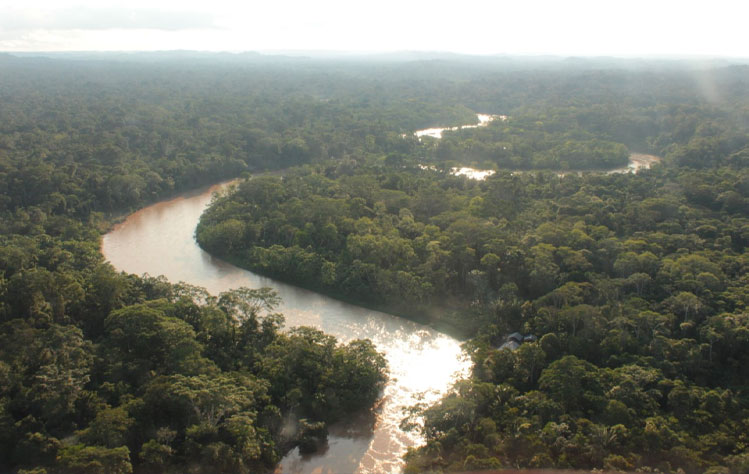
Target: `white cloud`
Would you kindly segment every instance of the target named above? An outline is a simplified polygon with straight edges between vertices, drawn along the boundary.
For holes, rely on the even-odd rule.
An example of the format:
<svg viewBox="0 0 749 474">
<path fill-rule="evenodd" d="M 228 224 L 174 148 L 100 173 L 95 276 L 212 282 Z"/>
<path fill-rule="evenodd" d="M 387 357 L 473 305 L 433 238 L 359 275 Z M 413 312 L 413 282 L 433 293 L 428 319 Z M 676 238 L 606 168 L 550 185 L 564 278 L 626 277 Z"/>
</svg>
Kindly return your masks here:
<svg viewBox="0 0 749 474">
<path fill-rule="evenodd" d="M 215 27 L 213 16 L 204 12 L 172 10 L 153 8 L 99 7 L 88 7 L 77 6 L 69 8 L 53 9 L 6 8 L 0 9 L 0 30 L 96 30 L 119 29 L 138 29 L 177 30 Z"/>
<path fill-rule="evenodd" d="M 22 4 L 0 0 L 0 50 L 128 50 L 147 49 L 256 50 L 309 49 L 372 51 L 411 50 L 438 50 L 484 54 L 509 53 L 543 53 L 579 55 L 717 55 L 749 57 L 749 43 L 746 39 L 743 22 L 749 12 L 749 6 L 730 0 L 714 0 L 708 3 L 686 0 L 633 0 L 623 1 L 583 0 L 452 0 L 382 0 L 375 2 L 343 0 L 210 1 L 185 0 L 156 1 L 136 0 L 107 2 L 88 0 L 39 0 Z"/>
</svg>

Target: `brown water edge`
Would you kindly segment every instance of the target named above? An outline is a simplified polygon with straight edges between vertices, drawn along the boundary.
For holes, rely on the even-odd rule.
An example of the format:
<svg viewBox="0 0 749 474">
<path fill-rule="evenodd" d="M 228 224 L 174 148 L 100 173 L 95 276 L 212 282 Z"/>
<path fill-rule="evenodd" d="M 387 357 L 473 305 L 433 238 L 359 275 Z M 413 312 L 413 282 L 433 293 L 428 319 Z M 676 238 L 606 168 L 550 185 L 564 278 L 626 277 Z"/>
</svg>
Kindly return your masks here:
<svg viewBox="0 0 749 474">
<path fill-rule="evenodd" d="M 661 157 L 655 155 L 638 153 L 631 153 L 629 158 L 630 164 L 630 168 L 641 169 L 649 169 L 653 165 L 661 162 Z"/>
<path fill-rule="evenodd" d="M 427 308 L 422 307 L 405 310 L 395 305 L 378 304 L 367 304 L 347 295 L 323 286 L 307 285 L 291 281 L 280 276 L 265 272 L 248 264 L 239 256 L 225 255 L 204 250 L 215 258 L 229 264 L 249 271 L 261 277 L 266 277 L 270 279 L 276 279 L 301 289 L 305 289 L 334 299 L 344 303 L 348 303 L 359 307 L 400 317 L 428 327 L 462 341 L 467 340 L 470 336 L 470 328 L 461 327 L 458 321 L 447 318 L 449 310 L 458 310 L 458 305 L 447 302 Z"/>
<path fill-rule="evenodd" d="M 555 171 L 557 176 L 562 177 L 572 175 L 581 176 L 588 173 L 595 174 L 604 174 L 608 175 L 617 174 L 636 174 L 640 171 L 650 169 L 652 166 L 661 162 L 662 158 L 658 156 L 654 155 L 638 153 L 630 153 L 627 166 L 610 169 L 575 169 L 560 171 Z M 512 174 L 529 173 L 533 173 L 542 170 L 524 170 L 520 171 L 511 171 Z"/>
<path fill-rule="evenodd" d="M 286 455 L 283 462 L 275 469 L 274 474 L 284 474 L 290 472 L 310 472 L 314 474 L 344 472 L 334 468 L 325 456 L 332 450 L 341 453 L 345 453 L 346 458 L 338 461 L 339 469 L 347 465 L 351 466 L 351 472 L 355 472 L 359 464 L 364 458 L 374 436 L 377 420 L 380 414 L 381 402 L 374 410 L 364 410 L 352 416 L 347 420 L 336 423 L 329 427 L 329 435 L 327 443 L 314 454 L 300 454 L 297 447 Z"/>
<path fill-rule="evenodd" d="M 137 274 L 163 275 L 173 282 L 181 281 L 204 287 L 213 294 L 241 286 L 276 288 L 283 301 L 279 311 L 285 314 L 288 327 L 303 325 L 316 327 L 346 342 L 356 338 L 370 338 L 378 349 L 386 355 L 392 376 L 385 388 L 381 405 L 367 423 L 355 418 L 331 427 L 327 450 L 310 456 L 301 456 L 296 449 L 283 458 L 278 472 L 300 474 L 397 473 L 403 468 L 401 458 L 407 448 L 421 443 L 422 439 L 417 433 L 400 431 L 399 426 L 404 408 L 419 402 L 430 403 L 437 400 L 449 387 L 459 374 L 465 374 L 470 364 L 463 358 L 458 341 L 429 327 L 384 313 L 359 307 L 243 270 L 208 254 L 199 248 L 194 239 L 194 230 L 201 214 L 211 199 L 212 193 L 227 188 L 232 181 L 177 196 L 137 211 L 115 226 L 102 239 L 102 253 L 116 269 Z"/>
</svg>

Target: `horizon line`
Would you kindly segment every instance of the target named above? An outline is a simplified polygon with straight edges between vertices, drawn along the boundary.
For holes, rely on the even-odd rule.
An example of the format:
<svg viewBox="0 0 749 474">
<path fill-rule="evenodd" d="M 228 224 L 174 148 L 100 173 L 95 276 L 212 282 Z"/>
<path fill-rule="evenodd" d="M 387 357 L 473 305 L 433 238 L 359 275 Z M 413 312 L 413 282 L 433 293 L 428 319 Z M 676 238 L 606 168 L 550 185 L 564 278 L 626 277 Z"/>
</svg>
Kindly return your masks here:
<svg viewBox="0 0 749 474">
<path fill-rule="evenodd" d="M 188 49 L 128 49 L 98 50 L 72 49 L 70 50 L 0 50 L 0 54 L 17 55 L 37 55 L 46 54 L 53 55 L 76 54 L 116 54 L 195 53 L 210 55 L 226 54 L 236 56 L 249 53 L 265 56 L 338 56 L 342 57 L 365 56 L 400 55 L 414 54 L 419 55 L 446 55 L 488 59 L 493 58 L 516 58 L 615 59 L 670 60 L 738 60 L 749 61 L 749 56 L 738 56 L 714 54 L 655 53 L 647 54 L 630 53 L 624 54 L 613 53 L 609 54 L 590 54 L 539 52 L 514 52 L 480 53 L 460 52 L 445 50 L 424 50 L 410 49 L 388 50 L 346 50 L 324 49 L 268 49 L 246 50 L 210 50 Z"/>
</svg>

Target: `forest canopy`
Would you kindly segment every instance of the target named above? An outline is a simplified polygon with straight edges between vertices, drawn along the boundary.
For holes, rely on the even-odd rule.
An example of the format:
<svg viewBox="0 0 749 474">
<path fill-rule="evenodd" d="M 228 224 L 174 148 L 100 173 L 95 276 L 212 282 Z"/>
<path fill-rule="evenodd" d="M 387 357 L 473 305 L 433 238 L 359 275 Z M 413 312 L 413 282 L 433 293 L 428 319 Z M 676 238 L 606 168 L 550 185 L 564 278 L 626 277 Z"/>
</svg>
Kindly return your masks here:
<svg viewBox="0 0 749 474">
<path fill-rule="evenodd" d="M 749 159 L 747 67 L 604 61 L 443 60 L 388 63 L 246 58 L 242 60 L 21 58 L 2 54 L 0 66 L 0 470 L 34 472 L 254 472 L 268 470 L 293 446 L 311 452 L 324 442 L 328 424 L 374 404 L 388 375 L 383 356 L 367 341 L 338 342 L 313 328 L 285 329 L 271 290 L 241 289 L 219 295 L 157 277 L 119 274 L 99 254 L 99 238 L 116 217 L 161 198 L 226 178 L 245 176 L 234 192 L 216 199 L 196 232 L 201 245 L 236 262 L 287 281 L 428 322 L 464 336 L 474 364 L 472 374 L 439 403 L 424 409 L 426 445 L 408 454 L 408 472 L 533 467 L 628 470 L 744 472 L 747 462 L 747 274 Z M 661 165 L 634 175 L 556 172 L 620 167 L 632 152 L 660 155 Z M 477 123 L 476 113 L 508 116 L 483 127 L 446 132 L 442 139 L 416 138 L 416 129 Z M 483 182 L 450 175 L 452 166 L 476 166 L 497 171 Z M 535 336 L 514 351 L 498 348 L 513 331 Z M 263 176 L 262 171 L 281 169 L 281 176 Z"/>
<path fill-rule="evenodd" d="M 544 110 L 534 103 L 484 127 L 447 132 L 440 139 L 421 138 L 411 153 L 364 160 L 347 166 L 328 161 L 288 170 L 283 176 L 260 176 L 247 179 L 226 195 L 217 197 L 201 219 L 196 238 L 205 249 L 253 270 L 346 299 L 414 318 L 470 338 L 473 374 L 437 405 L 422 410 L 427 445 L 408 454 L 407 472 L 465 471 L 508 467 L 581 469 L 744 472 L 743 440 L 749 418 L 745 388 L 747 357 L 742 344 L 747 328 L 747 219 L 749 191 L 745 157 L 749 143 L 746 95 L 735 104 L 697 104 L 691 95 L 646 104 L 572 105 L 583 96 Z M 608 169 L 626 163 L 630 149 L 662 154 L 662 164 L 635 174 L 524 172 L 529 169 Z M 479 164 L 499 171 L 481 182 L 447 172 L 454 165 Z M 506 336 L 516 331 L 529 336 L 507 350 Z"/>
</svg>

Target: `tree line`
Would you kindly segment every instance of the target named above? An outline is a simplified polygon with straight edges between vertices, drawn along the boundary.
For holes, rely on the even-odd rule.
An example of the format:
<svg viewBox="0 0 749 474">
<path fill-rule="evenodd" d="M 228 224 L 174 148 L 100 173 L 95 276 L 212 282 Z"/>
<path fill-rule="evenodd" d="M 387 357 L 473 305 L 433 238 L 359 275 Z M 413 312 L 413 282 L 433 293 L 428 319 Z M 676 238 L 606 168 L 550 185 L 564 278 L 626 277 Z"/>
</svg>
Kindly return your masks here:
<svg viewBox="0 0 749 474">
<path fill-rule="evenodd" d="M 693 74 L 668 66 L 580 65 L 430 61 L 375 63 L 288 60 L 228 63 L 181 60 L 157 62 L 0 57 L 0 62 L 0 377 L 0 470 L 32 472 L 263 472 L 294 446 L 309 452 L 324 442 L 327 424 L 373 404 L 387 375 L 383 359 L 366 340 L 342 344 L 313 329 L 283 330 L 275 295 L 262 289 L 242 289 L 220 295 L 153 277 L 119 274 L 102 260 L 98 241 L 115 217 L 157 199 L 227 177 L 293 166 L 282 178 L 250 176 L 233 195 L 218 198 L 198 229 L 201 244 L 259 270 L 370 305 L 417 317 L 472 337 L 473 376 L 425 413 L 427 445 L 409 456 L 410 470 L 461 470 L 486 466 L 600 467 L 698 471 L 717 466 L 738 472 L 745 458 L 744 335 L 747 160 L 745 67 L 707 69 L 720 94 L 706 97 Z M 520 174 L 505 171 L 482 183 L 451 176 L 444 170 L 459 165 L 557 170 L 618 165 L 629 150 L 663 155 L 664 167 L 636 176 L 558 176 L 548 171 Z M 419 142 L 411 133 L 420 128 L 476 123 L 475 113 L 507 114 L 510 120 Z M 539 341 L 510 352 L 495 350 L 511 330 L 537 334 Z"/>
<path fill-rule="evenodd" d="M 724 118 L 742 115 L 746 96 L 739 104 L 694 104 L 689 97 L 678 105 L 648 104 L 670 114 L 659 117 L 642 142 L 663 155 L 663 165 L 632 175 L 586 174 L 561 176 L 545 170 L 526 174 L 503 170 L 481 182 L 448 174 L 452 154 L 439 161 L 440 150 L 453 142 L 466 165 L 477 161 L 465 151 L 484 142 L 503 147 L 510 136 L 512 149 L 553 150 L 556 136 L 570 133 L 594 143 L 611 143 L 612 135 L 581 119 L 597 111 L 575 105 L 547 112 L 557 118 L 539 122 L 537 113 L 449 134 L 440 140 L 423 140 L 416 155 L 384 156 L 343 167 L 336 163 L 305 165 L 278 177 L 252 177 L 214 201 L 202 218 L 196 236 L 204 248 L 249 268 L 346 299 L 406 315 L 470 337 L 468 345 L 474 364 L 472 374 L 436 405 L 417 410 L 425 419 L 426 445 L 407 454 L 407 472 L 463 471 L 514 467 L 705 472 L 744 472 L 747 458 L 743 439 L 749 417 L 745 387 L 747 356 L 742 344 L 747 333 L 746 255 L 749 203 L 749 177 L 745 165 L 748 141 L 746 116 L 734 123 Z M 514 351 L 500 348 L 508 333 L 517 331 L 537 336 Z M 608 149 L 591 147 L 594 155 L 606 160 Z M 437 166 L 422 166 L 432 149 Z"/>
</svg>

